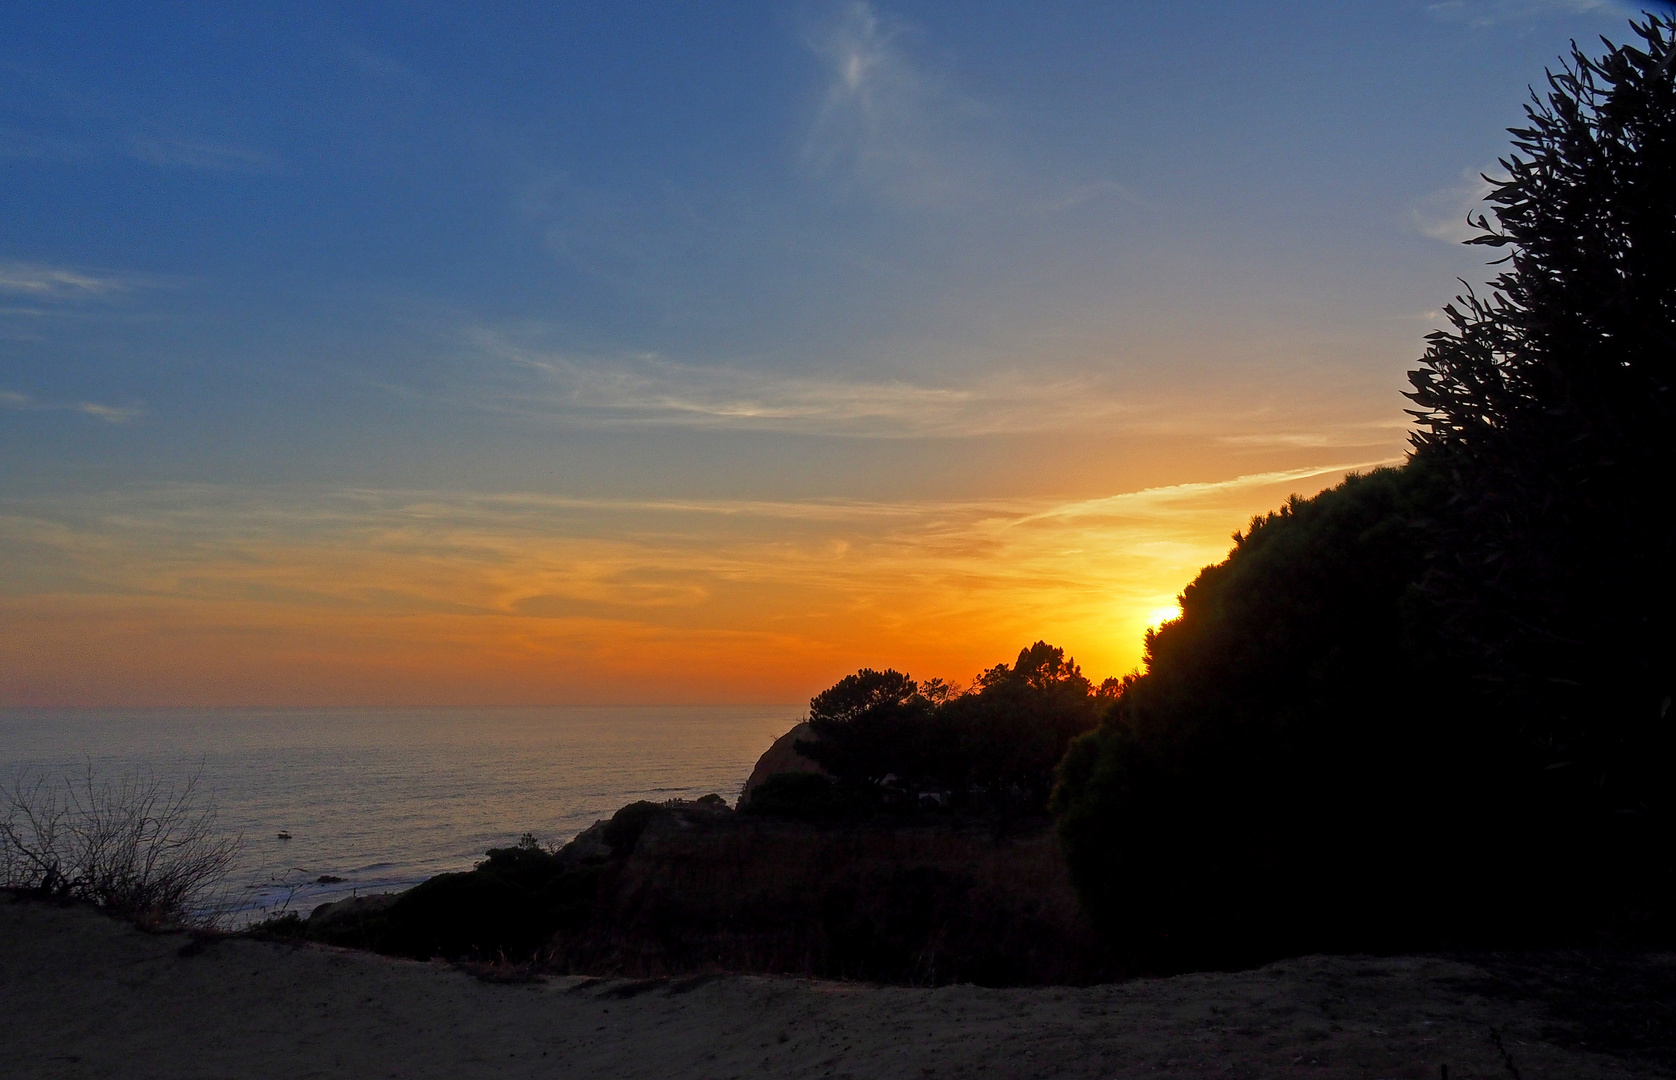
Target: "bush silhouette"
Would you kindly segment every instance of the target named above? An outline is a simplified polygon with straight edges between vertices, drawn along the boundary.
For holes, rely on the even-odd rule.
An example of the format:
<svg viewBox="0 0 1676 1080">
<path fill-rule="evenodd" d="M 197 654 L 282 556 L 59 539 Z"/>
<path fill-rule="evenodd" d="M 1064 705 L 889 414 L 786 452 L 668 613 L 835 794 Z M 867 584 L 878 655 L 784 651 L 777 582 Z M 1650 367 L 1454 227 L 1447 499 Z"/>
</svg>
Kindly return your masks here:
<svg viewBox="0 0 1676 1080">
<path fill-rule="evenodd" d="M 516 847 L 494 849 L 471 871 L 436 875 L 399 896 L 388 908 L 318 933 L 302 927 L 313 938 L 422 960 L 434 957 L 524 961 L 532 958 L 557 931 L 581 926 L 590 915 L 601 872 L 599 865 L 568 863 L 528 838 Z"/>
<path fill-rule="evenodd" d="M 611 848 L 614 855 L 623 856 L 631 853 L 648 824 L 655 818 L 667 812 L 667 808 L 660 804 L 647 801 L 638 801 L 621 807 L 607 823 L 603 835 L 604 842 Z"/>
<path fill-rule="evenodd" d="M 16 778 L 10 790 L 0 794 L 0 885 L 91 902 L 115 914 L 151 923 L 215 924 L 225 910 L 221 887 L 242 846 L 242 838 L 219 832 L 214 808 L 199 799 L 194 775 L 178 786 L 139 771 L 115 778 L 99 778 L 90 765 L 79 779 Z"/>
</svg>

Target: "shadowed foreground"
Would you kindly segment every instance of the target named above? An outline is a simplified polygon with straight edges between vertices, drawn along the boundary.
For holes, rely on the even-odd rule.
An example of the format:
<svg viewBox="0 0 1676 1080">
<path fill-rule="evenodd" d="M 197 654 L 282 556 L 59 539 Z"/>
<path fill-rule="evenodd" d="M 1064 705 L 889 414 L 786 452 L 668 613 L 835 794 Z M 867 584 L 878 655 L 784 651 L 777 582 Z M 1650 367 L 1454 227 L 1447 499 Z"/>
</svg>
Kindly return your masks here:
<svg viewBox="0 0 1676 1080">
<path fill-rule="evenodd" d="M 1491 1032 L 1499 1036 L 1522 1078 L 1671 1076 L 1669 1013 L 1676 963 L 1669 957 L 1611 962 L 1571 954 L 1490 965 L 1435 958 L 1309 957 L 1239 974 L 1212 973 L 1078 989 L 900 988 L 753 976 L 635 981 L 559 978 L 536 984 L 492 984 L 451 968 L 319 947 L 141 932 L 90 910 L 0 898 L 0 1074 L 10 1077 L 441 1076 L 689 1077 L 776 1076 L 1258 1076 L 1437 1077 L 1443 1063 L 1454 1078 L 1512 1076 Z"/>
</svg>

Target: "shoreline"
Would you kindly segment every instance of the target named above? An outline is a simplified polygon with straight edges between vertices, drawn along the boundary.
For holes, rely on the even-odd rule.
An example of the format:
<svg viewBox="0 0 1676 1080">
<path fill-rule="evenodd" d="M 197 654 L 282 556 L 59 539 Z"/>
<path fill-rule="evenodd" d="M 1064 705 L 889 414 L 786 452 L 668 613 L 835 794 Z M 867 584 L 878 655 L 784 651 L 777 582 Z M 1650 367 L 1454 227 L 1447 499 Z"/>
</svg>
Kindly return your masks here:
<svg viewBox="0 0 1676 1080">
<path fill-rule="evenodd" d="M 1437 1077 L 1443 1064 L 1454 1078 L 1510 1076 L 1498 1039 L 1522 1077 L 1659 1077 L 1676 1070 L 1669 1040 L 1676 956 L 1548 953 L 1496 958 L 1312 956 L 1241 972 L 1213 972 L 1085 987 L 984 989 L 965 984 L 928 989 L 764 976 L 725 975 L 639 980 L 556 977 L 521 984 L 486 981 L 456 966 L 230 936 L 146 932 L 90 909 L 0 895 L 0 1074 L 17 1077 L 428 1076 L 704 1077 L 713 1076 L 1300 1076 Z"/>
</svg>

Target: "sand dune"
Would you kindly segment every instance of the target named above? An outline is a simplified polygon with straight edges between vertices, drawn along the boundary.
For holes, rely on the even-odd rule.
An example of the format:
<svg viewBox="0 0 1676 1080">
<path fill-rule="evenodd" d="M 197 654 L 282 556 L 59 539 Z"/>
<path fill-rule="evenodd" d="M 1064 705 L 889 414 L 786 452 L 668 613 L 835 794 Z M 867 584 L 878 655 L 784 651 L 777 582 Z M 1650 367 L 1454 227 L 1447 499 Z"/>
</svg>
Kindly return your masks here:
<svg viewBox="0 0 1676 1080">
<path fill-rule="evenodd" d="M 1241 973 L 1210 973 L 1076 989 L 903 988 L 742 976 L 636 981 L 559 978 L 524 984 L 492 983 L 455 968 L 309 946 L 143 932 L 84 908 L 0 898 L 0 1077 L 737 1077 L 1180 1076 L 1439 1077 L 1510 1077 L 1497 1037 L 1524 1079 L 1671 1076 L 1665 1031 L 1676 963 L 1670 956 L 1614 961 L 1576 955 L 1521 960 L 1524 966 L 1428 957 L 1310 957 Z M 1628 1005 L 1597 991 L 1610 982 Z"/>
</svg>

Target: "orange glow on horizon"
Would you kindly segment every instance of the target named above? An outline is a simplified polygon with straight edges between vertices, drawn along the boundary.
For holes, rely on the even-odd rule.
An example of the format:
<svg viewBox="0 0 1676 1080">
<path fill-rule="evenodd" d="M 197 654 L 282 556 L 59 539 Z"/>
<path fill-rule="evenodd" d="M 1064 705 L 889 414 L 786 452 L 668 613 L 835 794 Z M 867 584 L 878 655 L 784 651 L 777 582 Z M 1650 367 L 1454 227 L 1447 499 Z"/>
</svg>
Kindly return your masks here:
<svg viewBox="0 0 1676 1080">
<path fill-rule="evenodd" d="M 956 503 L 776 502 L 581 502 L 533 496 L 358 492 L 309 498 L 305 506 L 201 489 L 132 506 L 58 504 L 52 514 L 0 518 L 0 541 L 36 551 L 32 589 L 0 598 L 0 703 L 19 705 L 198 705 L 716 703 L 796 703 L 862 665 L 965 681 L 1039 638 L 1064 647 L 1095 681 L 1136 668 L 1145 631 L 1179 611 L 1159 604 L 1227 552 L 1229 532 L 1293 492 L 1312 493 L 1339 480 L 1346 465 L 1136 491 L 1093 500 L 1003 500 Z"/>
</svg>

